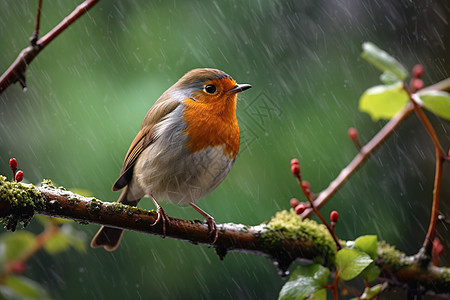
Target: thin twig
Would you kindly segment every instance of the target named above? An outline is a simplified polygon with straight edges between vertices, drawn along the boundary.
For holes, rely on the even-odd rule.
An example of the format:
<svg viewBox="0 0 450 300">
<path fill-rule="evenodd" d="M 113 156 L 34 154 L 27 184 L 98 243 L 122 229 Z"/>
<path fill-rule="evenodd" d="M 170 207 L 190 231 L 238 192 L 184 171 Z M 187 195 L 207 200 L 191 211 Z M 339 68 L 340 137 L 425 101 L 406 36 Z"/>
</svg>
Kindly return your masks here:
<svg viewBox="0 0 450 300">
<path fill-rule="evenodd" d="M 424 125 L 433 142 L 435 149 L 435 158 L 436 160 L 435 173 L 433 195 L 432 209 L 430 221 L 429 226 L 425 240 L 423 244 L 423 248 L 427 254 L 431 254 L 432 247 L 431 247 L 435 236 L 436 226 L 439 216 L 439 212 L 440 192 L 444 159 L 445 155 L 443 151 L 434 128 L 421 107 L 418 103 L 420 103 L 419 95 L 415 94 L 409 94 L 412 103 L 413 103 L 415 111 L 421 121 Z"/>
<path fill-rule="evenodd" d="M 416 94 L 409 94 L 409 96 L 414 106 L 414 109 L 419 118 L 424 125 L 432 140 L 435 148 L 440 152 L 440 156 L 442 159 L 445 155 L 443 151 L 433 126 L 429 120 L 426 116 L 422 108 L 419 104 L 421 101 L 418 95 Z"/>
<path fill-rule="evenodd" d="M 18 263 L 25 263 L 39 251 L 43 248 L 47 241 L 60 231 L 60 227 L 53 220 L 55 219 L 51 219 L 52 223 L 41 233 L 34 239 L 33 243 L 30 248 L 26 251 L 18 258 L 15 260 L 6 263 L 3 276 L 11 274 L 14 270 L 13 271 L 14 266 Z"/>
<path fill-rule="evenodd" d="M 38 6 L 36 20 L 35 28 L 33 33 L 30 39 L 31 46 L 35 46 L 39 36 L 40 22 L 41 11 L 42 7 L 42 0 L 38 0 Z"/>
<path fill-rule="evenodd" d="M 386 124 L 366 145 L 362 147 L 360 152 L 355 157 L 340 173 L 335 180 L 332 181 L 328 187 L 319 194 L 317 199 L 314 202 L 314 206 L 318 208 L 322 207 L 337 191 L 364 162 L 374 151 L 414 110 L 414 105 L 410 102 L 408 102 L 403 109 Z M 450 90 L 450 77 L 442 81 L 421 90 L 417 95 L 432 90 Z M 301 215 L 302 218 L 307 218 L 312 214 L 313 210 L 308 207 Z"/>
<path fill-rule="evenodd" d="M 333 298 L 334 300 L 338 300 L 338 284 L 339 274 L 339 270 L 336 270 L 333 282 L 332 289 Z"/>
<path fill-rule="evenodd" d="M 329 199 L 349 178 L 363 163 L 378 146 L 393 132 L 402 121 L 412 113 L 414 109 L 412 104 L 408 103 L 399 114 L 394 117 L 377 133 L 375 137 L 364 146 L 360 150 L 353 160 L 342 170 L 336 179 L 332 181 L 328 187 L 318 195 L 318 197 L 314 202 L 314 206 L 318 208 L 322 207 Z M 310 216 L 313 211 L 309 208 L 302 213 L 301 218 L 306 218 Z"/>
<path fill-rule="evenodd" d="M 38 54 L 52 41 L 68 27 L 77 20 L 96 4 L 99 0 L 86 0 L 75 8 L 73 12 L 70 14 L 49 32 L 41 38 L 32 46 L 30 46 L 22 50 L 16 59 L 3 75 L 0 78 L 0 94 L 8 87 L 12 84 L 18 81 L 21 83 L 24 89 L 26 88 L 25 79 L 25 72 L 29 65 Z M 35 26 L 38 27 L 38 21 Z"/>
<path fill-rule="evenodd" d="M 304 185 L 303 186 L 302 181 L 300 173 L 299 172 L 296 176 L 296 177 L 301 188 L 310 205 L 310 207 L 326 227 L 333 239 L 336 245 L 338 250 L 342 249 L 342 247 L 334 231 L 322 215 L 318 209 L 314 206 L 314 202 L 311 196 L 311 192 L 307 190 L 306 189 Z"/>
</svg>

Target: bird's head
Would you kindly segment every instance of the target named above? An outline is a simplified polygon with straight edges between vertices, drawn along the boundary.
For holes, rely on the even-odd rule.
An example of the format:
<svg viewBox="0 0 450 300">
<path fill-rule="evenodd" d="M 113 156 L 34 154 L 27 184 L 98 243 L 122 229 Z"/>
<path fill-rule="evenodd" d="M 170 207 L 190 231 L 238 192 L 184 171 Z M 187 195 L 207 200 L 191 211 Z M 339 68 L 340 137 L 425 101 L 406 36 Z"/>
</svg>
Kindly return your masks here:
<svg viewBox="0 0 450 300">
<path fill-rule="evenodd" d="M 220 70 L 208 68 L 200 68 L 192 70 L 187 73 L 170 88 L 170 92 L 172 96 L 182 101 L 187 98 L 189 98 L 199 103 L 210 103 L 235 101 L 237 93 L 241 92 L 252 87 L 250 84 L 237 84 L 233 78 L 224 72 Z"/>
</svg>

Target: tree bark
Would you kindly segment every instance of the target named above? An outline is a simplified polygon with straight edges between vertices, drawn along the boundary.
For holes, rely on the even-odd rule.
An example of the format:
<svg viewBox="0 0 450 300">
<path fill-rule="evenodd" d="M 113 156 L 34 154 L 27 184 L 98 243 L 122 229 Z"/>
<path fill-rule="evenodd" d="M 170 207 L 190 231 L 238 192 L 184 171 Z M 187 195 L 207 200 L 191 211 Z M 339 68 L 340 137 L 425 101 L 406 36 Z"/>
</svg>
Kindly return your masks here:
<svg viewBox="0 0 450 300">
<path fill-rule="evenodd" d="M 335 245 L 327 230 L 312 220 L 301 220 L 294 212 L 277 213 L 270 223 L 253 226 L 232 223 L 218 224 L 219 235 L 215 244 L 211 244 L 208 226 L 201 221 L 170 218 L 165 237 L 188 241 L 195 244 L 203 244 L 214 248 L 222 260 L 229 251 L 244 252 L 267 257 L 277 265 L 281 274 L 286 274 L 289 265 L 297 259 L 319 261 L 327 267 L 333 268 L 334 264 Z M 163 236 L 162 224 L 151 225 L 157 220 L 157 213 L 117 203 L 103 202 L 95 198 L 88 198 L 54 186 L 48 181 L 44 181 L 40 187 L 8 181 L 0 175 L 0 219 L 13 231 L 17 222 L 28 223 L 33 214 L 70 219 L 82 224 L 95 224 Z M 423 261 L 423 255 L 408 256 L 383 242 L 379 242 L 378 256 L 375 262 L 381 270 L 380 280 L 386 280 L 393 284 L 403 286 L 407 285 L 421 290 L 426 293 L 438 294 L 450 297 L 450 268 L 432 266 L 430 261 Z"/>
</svg>

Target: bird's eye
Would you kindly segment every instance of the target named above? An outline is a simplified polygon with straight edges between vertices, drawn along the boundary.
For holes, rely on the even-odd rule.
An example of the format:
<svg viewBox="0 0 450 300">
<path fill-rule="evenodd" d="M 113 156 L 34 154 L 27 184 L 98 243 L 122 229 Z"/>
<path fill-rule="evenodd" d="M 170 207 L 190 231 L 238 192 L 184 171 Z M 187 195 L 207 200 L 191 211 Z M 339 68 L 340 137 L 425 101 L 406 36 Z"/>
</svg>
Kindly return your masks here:
<svg viewBox="0 0 450 300">
<path fill-rule="evenodd" d="M 207 93 L 212 94 L 216 92 L 216 86 L 214 85 L 206 85 L 204 89 Z"/>
</svg>

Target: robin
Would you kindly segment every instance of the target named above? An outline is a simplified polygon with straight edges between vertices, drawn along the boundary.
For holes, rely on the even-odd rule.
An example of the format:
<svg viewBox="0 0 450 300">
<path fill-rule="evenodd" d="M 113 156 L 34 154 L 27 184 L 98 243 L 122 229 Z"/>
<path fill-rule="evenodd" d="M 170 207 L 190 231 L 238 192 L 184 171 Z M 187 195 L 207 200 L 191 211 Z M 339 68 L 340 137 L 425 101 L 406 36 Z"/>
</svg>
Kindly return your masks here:
<svg viewBox="0 0 450 300">
<path fill-rule="evenodd" d="M 194 203 L 214 190 L 224 179 L 233 165 L 239 150 L 240 134 L 236 114 L 237 94 L 252 87 L 248 84 L 239 84 L 223 71 L 208 68 L 192 69 L 167 90 L 159 98 L 146 114 L 141 126 L 126 155 L 119 177 L 113 185 L 113 191 L 124 189 L 116 202 L 136 206 L 142 197 L 147 197 L 152 199 L 157 209 L 158 217 L 153 225 L 162 222 L 164 235 L 169 219 L 157 200 L 164 200 L 180 204 L 189 204 L 205 218 L 214 243 L 219 235 L 214 219 Z M 124 230 L 102 226 L 91 242 L 92 248 L 103 247 L 109 251 L 115 250 L 119 244 Z"/>
</svg>

